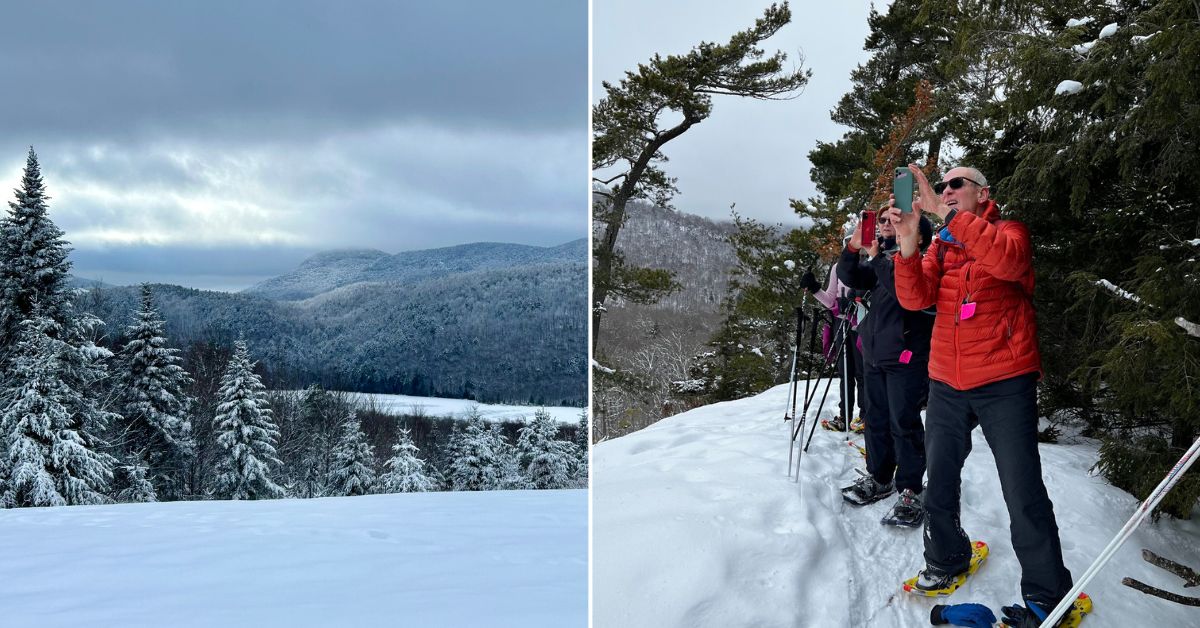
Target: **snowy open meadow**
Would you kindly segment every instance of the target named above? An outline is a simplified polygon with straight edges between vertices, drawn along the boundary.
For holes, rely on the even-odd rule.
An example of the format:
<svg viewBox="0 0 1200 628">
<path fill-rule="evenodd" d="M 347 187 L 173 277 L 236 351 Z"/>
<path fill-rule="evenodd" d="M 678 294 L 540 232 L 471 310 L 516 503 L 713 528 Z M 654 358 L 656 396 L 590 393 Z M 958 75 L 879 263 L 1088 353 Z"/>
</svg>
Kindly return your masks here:
<svg viewBox="0 0 1200 628">
<path fill-rule="evenodd" d="M 177 502 L 0 510 L 0 625 L 40 628 L 94 626 L 149 627 L 297 627 L 362 626 L 559 628 L 587 626 L 587 492 L 580 490 L 535 491 L 531 490 L 401 494 L 295 500 Z"/>
<path fill-rule="evenodd" d="M 783 385 L 751 398 L 703 407 L 661 421 L 647 429 L 595 446 L 593 453 L 593 628 L 868 627 L 890 628 L 927 626 L 933 604 L 981 603 L 995 611 L 1019 600 L 1019 567 L 1008 536 L 1008 516 L 1001 495 L 993 457 L 979 429 L 974 432 L 974 448 L 964 470 L 962 526 L 972 538 L 988 541 L 992 555 L 963 588 L 941 601 L 904 594 L 899 585 L 923 566 L 921 530 L 882 526 L 880 520 L 892 506 L 894 498 L 860 508 L 845 504 L 838 490 L 858 477 L 853 468 L 863 466 L 863 458 L 841 435 L 818 428 L 800 464 L 799 482 L 788 476 L 788 445 L 792 423 L 783 421 L 788 387 Z M 1082 623 L 1093 628 L 1180 627 L 1200 625 L 1200 610 L 1146 595 L 1120 584 L 1126 575 L 1182 595 L 1197 595 L 1178 578 L 1140 559 L 1143 547 L 1194 568 L 1200 568 L 1200 521 L 1146 520 L 1085 590 L 1094 600 L 1095 612 Z M 1064 438 L 1064 444 L 1041 445 L 1043 472 L 1060 526 L 1066 564 L 1078 579 L 1134 512 L 1139 501 L 1088 472 L 1098 455 L 1095 442 Z M 836 412 L 836 385 L 825 414 Z"/>
<path fill-rule="evenodd" d="M 446 417 L 464 419 L 472 409 L 476 409 L 484 420 L 492 422 L 505 421 L 517 421 L 530 419 L 537 410 L 545 410 L 556 422 L 576 424 L 584 408 L 557 406 L 523 406 L 503 404 L 485 404 L 470 400 L 435 397 L 423 397 L 404 395 L 357 393 L 348 393 L 356 400 L 375 405 L 381 411 L 392 414 L 421 414 L 432 417 Z"/>
</svg>

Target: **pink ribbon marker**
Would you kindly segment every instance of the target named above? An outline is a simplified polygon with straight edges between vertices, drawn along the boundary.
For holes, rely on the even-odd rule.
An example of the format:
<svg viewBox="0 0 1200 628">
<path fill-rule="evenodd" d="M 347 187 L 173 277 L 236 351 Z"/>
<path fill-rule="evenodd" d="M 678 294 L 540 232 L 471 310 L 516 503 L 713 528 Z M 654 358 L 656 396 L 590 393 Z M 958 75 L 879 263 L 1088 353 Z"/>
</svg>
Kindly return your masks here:
<svg viewBox="0 0 1200 628">
<path fill-rule="evenodd" d="M 960 320 L 965 320 L 971 318 L 975 314 L 976 306 L 976 302 L 966 302 L 968 303 L 963 303 L 960 309 Z"/>
<path fill-rule="evenodd" d="M 903 350 L 899 357 L 899 362 L 903 364 L 909 364 L 913 353 L 909 350 Z"/>
</svg>

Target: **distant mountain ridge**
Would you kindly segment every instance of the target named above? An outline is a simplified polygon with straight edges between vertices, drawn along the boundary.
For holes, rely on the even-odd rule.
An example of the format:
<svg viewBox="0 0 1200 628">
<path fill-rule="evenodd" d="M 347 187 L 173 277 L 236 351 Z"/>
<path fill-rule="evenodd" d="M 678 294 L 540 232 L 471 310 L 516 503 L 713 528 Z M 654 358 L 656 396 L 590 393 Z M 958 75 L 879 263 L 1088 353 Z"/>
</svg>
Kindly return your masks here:
<svg viewBox="0 0 1200 628">
<path fill-rule="evenodd" d="M 155 303 L 166 322 L 169 343 L 178 348 L 205 342 L 227 347 L 243 336 L 271 386 L 297 389 L 317 382 L 329 389 L 478 399 L 487 402 L 583 405 L 587 398 L 587 241 L 582 239 L 551 247 L 483 243 L 389 255 L 375 250 L 329 251 L 312 256 L 295 271 L 240 293 L 214 292 L 161 284 L 152 286 Z M 138 288 L 82 284 L 89 288 L 80 298 L 81 308 L 105 320 L 109 343 L 119 346 L 138 304 Z"/>
<path fill-rule="evenodd" d="M 276 300 L 298 301 L 349 285 L 367 282 L 387 282 L 407 285 L 447 276 L 484 270 L 567 263 L 587 263 L 587 239 L 579 239 L 558 246 L 544 247 L 516 244 L 487 242 L 413 251 L 405 251 L 392 255 L 374 249 L 342 250 L 322 252 L 307 259 L 294 271 L 262 282 L 246 289 L 243 293 Z"/>
</svg>

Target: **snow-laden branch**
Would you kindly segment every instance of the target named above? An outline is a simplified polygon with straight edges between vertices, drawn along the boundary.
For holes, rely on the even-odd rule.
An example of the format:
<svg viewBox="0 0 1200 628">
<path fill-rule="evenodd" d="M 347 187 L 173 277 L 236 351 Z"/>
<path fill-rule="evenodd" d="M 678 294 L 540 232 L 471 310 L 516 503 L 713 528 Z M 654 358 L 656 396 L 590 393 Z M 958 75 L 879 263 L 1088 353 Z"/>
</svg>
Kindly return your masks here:
<svg viewBox="0 0 1200 628">
<path fill-rule="evenodd" d="M 1098 285 L 1121 297 L 1139 304 L 1142 304 L 1142 299 L 1139 297 L 1127 291 L 1104 279 L 1101 279 L 1095 282 Z"/>
<path fill-rule="evenodd" d="M 1181 317 L 1176 317 L 1175 323 L 1191 336 L 1200 338 L 1200 325 L 1191 322 Z"/>
<path fill-rule="evenodd" d="M 616 372 L 615 369 L 610 368 L 603 366 L 593 359 L 591 363 L 592 368 L 608 374 L 612 374 Z"/>
</svg>

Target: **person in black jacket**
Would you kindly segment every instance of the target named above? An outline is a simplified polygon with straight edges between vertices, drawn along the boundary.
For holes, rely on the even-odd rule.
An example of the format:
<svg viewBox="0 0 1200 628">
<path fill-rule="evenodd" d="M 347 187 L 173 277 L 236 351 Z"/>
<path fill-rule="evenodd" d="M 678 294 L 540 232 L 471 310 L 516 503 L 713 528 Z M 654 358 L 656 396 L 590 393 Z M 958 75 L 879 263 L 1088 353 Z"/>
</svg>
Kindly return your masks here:
<svg viewBox="0 0 1200 628">
<path fill-rule="evenodd" d="M 867 314 L 860 319 L 859 329 L 865 372 L 867 475 L 841 492 L 849 503 L 862 505 L 878 501 L 898 490 L 899 496 L 896 506 L 883 523 L 915 527 L 923 523 L 924 513 L 921 498 L 925 468 L 924 433 L 920 410 L 928 394 L 928 357 L 934 317 L 930 312 L 905 310 L 896 299 L 891 256 L 898 250 L 893 226 L 880 211 L 879 235 L 865 251 L 866 260 L 859 255 L 861 223 L 842 253 L 837 266 L 838 279 L 851 288 L 870 291 Z M 932 224 L 922 218 L 922 248 L 932 241 Z"/>
</svg>

